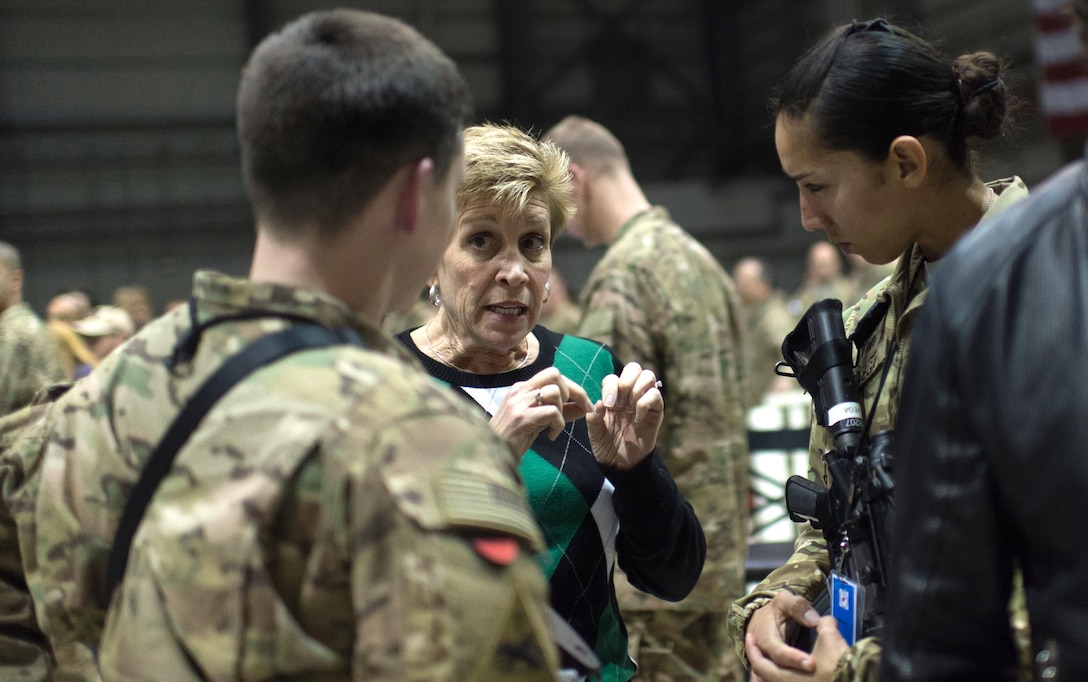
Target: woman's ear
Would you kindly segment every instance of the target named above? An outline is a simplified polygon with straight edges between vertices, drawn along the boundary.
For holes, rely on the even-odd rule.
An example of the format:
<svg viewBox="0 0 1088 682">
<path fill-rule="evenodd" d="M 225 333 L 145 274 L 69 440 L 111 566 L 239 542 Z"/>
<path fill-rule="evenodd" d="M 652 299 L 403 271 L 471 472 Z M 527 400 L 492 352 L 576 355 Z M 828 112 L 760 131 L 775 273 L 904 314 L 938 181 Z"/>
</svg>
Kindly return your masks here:
<svg viewBox="0 0 1088 682">
<path fill-rule="evenodd" d="M 910 188 L 915 188 L 921 185 L 928 173 L 928 156 L 925 147 L 919 139 L 913 136 L 903 135 L 894 139 L 889 147 L 888 162 L 890 172 L 895 179 Z"/>
</svg>

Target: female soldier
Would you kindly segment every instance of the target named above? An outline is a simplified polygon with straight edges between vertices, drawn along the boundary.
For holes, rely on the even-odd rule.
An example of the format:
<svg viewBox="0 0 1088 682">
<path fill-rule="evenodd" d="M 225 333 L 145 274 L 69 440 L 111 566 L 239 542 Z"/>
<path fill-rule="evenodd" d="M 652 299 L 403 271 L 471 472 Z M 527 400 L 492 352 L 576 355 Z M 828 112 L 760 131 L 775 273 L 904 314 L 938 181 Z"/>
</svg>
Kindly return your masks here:
<svg viewBox="0 0 1088 682">
<path fill-rule="evenodd" d="M 878 19 L 837 27 L 799 59 L 785 79 L 776 96 L 776 145 L 783 170 L 799 187 L 802 222 L 806 230 L 820 230 L 846 254 L 857 254 L 873 264 L 886 264 L 899 257 L 895 272 L 844 313 L 846 330 L 857 349 L 854 374 L 871 434 L 895 427 L 902 369 L 907 358 L 913 320 L 924 299 L 928 269 L 982 218 L 1027 195 L 1018 177 L 986 184 L 975 175 L 968 140 L 998 136 L 1005 122 L 1006 93 L 999 60 L 989 51 L 963 55 L 950 64 L 932 45 L 903 29 Z M 754 679 L 767 681 L 801 679 L 876 679 L 880 642 L 869 637 L 848 648 L 831 618 L 820 619 L 810 604 L 821 592 L 831 568 L 822 533 L 805 525 L 788 563 L 770 574 L 752 593 L 734 603 L 728 625 L 739 653 L 749 661 Z M 810 451 L 811 467 L 828 484 L 827 468 L 820 455 L 833 448 L 824 428 L 814 425 Z M 812 654 L 789 646 L 783 637 L 795 621 L 808 627 L 820 626 Z"/>
</svg>

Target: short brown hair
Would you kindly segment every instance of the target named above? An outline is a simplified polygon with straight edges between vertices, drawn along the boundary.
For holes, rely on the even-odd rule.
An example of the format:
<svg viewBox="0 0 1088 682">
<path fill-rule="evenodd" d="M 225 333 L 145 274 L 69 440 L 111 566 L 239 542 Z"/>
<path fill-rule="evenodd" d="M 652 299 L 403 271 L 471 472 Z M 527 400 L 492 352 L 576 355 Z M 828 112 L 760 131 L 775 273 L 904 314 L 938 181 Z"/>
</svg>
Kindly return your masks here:
<svg viewBox="0 0 1088 682">
<path fill-rule="evenodd" d="M 625 149 L 620 141 L 603 125 L 582 116 L 570 115 L 551 128 L 543 137 L 552 141 L 566 152 L 570 157 L 571 161 L 585 168 L 594 175 L 607 175 L 619 169 L 629 170 L 630 165 Z"/>
<path fill-rule="evenodd" d="M 306 14 L 259 43 L 244 69 L 237 97 L 237 124 L 245 185 L 259 223 L 284 237 L 306 229 L 335 234 L 349 218 L 362 210 L 399 168 L 429 156 L 434 160 L 438 177 L 444 177 L 460 148 L 460 132 L 469 119 L 471 107 L 469 89 L 452 61 L 427 39 L 397 19 L 357 10 L 343 9 Z"/>
</svg>

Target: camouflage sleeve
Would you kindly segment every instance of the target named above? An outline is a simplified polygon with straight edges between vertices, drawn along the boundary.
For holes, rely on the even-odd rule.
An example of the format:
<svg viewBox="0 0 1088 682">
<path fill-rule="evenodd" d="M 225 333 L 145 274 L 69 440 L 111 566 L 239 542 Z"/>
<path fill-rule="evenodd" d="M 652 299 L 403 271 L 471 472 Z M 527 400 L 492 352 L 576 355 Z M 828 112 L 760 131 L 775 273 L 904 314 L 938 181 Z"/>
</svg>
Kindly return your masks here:
<svg viewBox="0 0 1088 682">
<path fill-rule="evenodd" d="M 7 414 L 30 403 L 41 389 L 54 383 L 65 381 L 66 377 L 59 345 L 38 318 L 22 303 L 4 313 L 4 323 L 0 328 L 0 415 Z"/>
<path fill-rule="evenodd" d="M 748 594 L 733 603 L 726 623 L 728 633 L 733 642 L 736 653 L 747 664 L 747 659 L 744 649 L 744 638 L 748 623 L 754 612 L 771 601 L 778 592 L 785 590 L 804 597 L 812 603 L 824 588 L 826 577 L 830 571 L 829 560 L 825 542 L 821 534 L 805 523 L 795 544 L 795 550 L 785 565 L 773 571 Z"/>
<path fill-rule="evenodd" d="M 773 571 L 747 595 L 733 603 L 727 622 L 727 629 L 739 657 L 748 665 L 744 649 L 744 637 L 749 620 L 754 612 L 769 602 L 780 591 L 787 590 L 813 602 L 825 588 L 826 579 L 830 571 L 830 560 L 825 541 L 821 532 L 804 523 L 800 525 L 794 551 L 786 564 Z M 820 454 L 825 451 L 826 439 L 825 429 L 814 424 L 810 435 L 809 478 L 826 484 L 827 475 L 825 462 Z"/>
<path fill-rule="evenodd" d="M 22 359 L 24 351 L 17 339 L 0 334 L 0 416 L 8 414 L 18 409 L 26 374 L 27 368 Z"/>
<path fill-rule="evenodd" d="M 356 680 L 392 679 L 422 682 L 433 680 L 554 680 L 558 671 L 557 653 L 551 639 L 547 587 L 533 553 L 544 546 L 516 476 L 509 450 L 482 421 L 483 432 L 462 420 L 444 416 L 420 428 L 405 424 L 377 449 L 391 454 L 383 462 L 384 495 L 390 498 L 398 511 L 389 534 L 354 547 L 357 630 L 354 671 Z M 350 506 L 366 511 L 373 507 L 373 496 L 358 486 Z M 356 521 L 360 534 L 378 521 L 364 514 Z"/>
<path fill-rule="evenodd" d="M 877 682 L 882 650 L 881 642 L 878 638 L 869 637 L 857 641 L 853 647 L 843 654 L 833 674 L 832 682 Z"/>
<path fill-rule="evenodd" d="M 84 646 L 59 645 L 46 639 L 48 630 L 42 626 L 41 598 L 33 576 L 36 565 L 36 551 L 43 544 L 36 509 L 39 495 L 45 450 L 63 403 L 54 401 L 59 395 L 50 394 L 49 400 L 21 409 L 0 421 L 0 489 L 4 502 L 0 510 L 0 652 L 0 679 L 38 680 L 75 679 L 92 682 L 99 679 L 91 650 Z M 62 664 L 66 667 L 66 674 L 56 674 Z"/>
<path fill-rule="evenodd" d="M 33 546 L 33 492 L 32 477 L 27 474 L 35 469 L 40 455 L 50 405 L 39 405 L 22 409 L 0 420 L 0 488 L 4 501 L 0 508 L 0 678 L 31 681 L 52 679 L 53 662 L 51 652 L 37 623 L 21 560 L 20 537 L 23 543 Z"/>
<path fill-rule="evenodd" d="M 0 338 L 0 415 L 4 415 L 30 404 L 38 391 L 52 382 L 62 380 L 63 376 L 59 366 L 59 357 L 55 353 L 45 352 L 51 349 L 38 347 L 33 337 L 16 329 L 15 332 Z"/>
<path fill-rule="evenodd" d="M 657 357 L 653 332 L 656 321 L 659 325 L 662 315 L 655 304 L 661 297 L 648 289 L 654 281 L 651 276 L 631 267 L 611 267 L 603 276 L 587 285 L 587 291 L 582 300 L 582 314 L 577 335 L 598 341 L 610 347 L 615 354 L 625 362 L 638 362 L 660 374 L 662 367 L 661 359 Z"/>
<path fill-rule="evenodd" d="M 151 680 L 153 672 L 166 669 L 175 680 L 303 678 L 367 680 L 554 680 L 559 662 L 550 637 L 546 584 L 533 555 L 542 542 L 519 483 L 510 450 L 471 409 L 426 377 L 429 400 L 390 391 L 388 385 L 367 386 L 362 401 L 349 412 L 330 415 L 291 402 L 257 415 L 248 409 L 246 429 L 222 430 L 192 444 L 194 451 L 248 453 L 246 470 L 232 470 L 231 457 L 205 457 L 162 483 L 134 541 L 126 576 L 110 610 L 99 656 L 106 679 Z M 236 390 L 239 412 L 259 396 L 246 396 L 247 382 Z M 325 420 L 315 445 L 313 428 L 300 426 L 311 420 Z M 225 411 L 225 422 L 239 416 Z"/>
</svg>

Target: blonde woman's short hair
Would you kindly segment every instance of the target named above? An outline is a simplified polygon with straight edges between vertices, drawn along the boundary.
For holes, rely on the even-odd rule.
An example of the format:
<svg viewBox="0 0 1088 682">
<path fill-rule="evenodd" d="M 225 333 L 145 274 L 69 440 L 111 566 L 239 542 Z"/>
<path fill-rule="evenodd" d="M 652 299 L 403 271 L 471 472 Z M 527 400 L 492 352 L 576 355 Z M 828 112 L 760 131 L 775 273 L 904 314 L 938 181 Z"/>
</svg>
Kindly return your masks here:
<svg viewBox="0 0 1088 682">
<path fill-rule="evenodd" d="M 515 127 L 507 125 L 485 124 L 467 128 L 464 133 L 465 177 L 457 192 L 457 210 L 462 211 L 468 206 L 482 201 L 501 207 L 510 214 L 516 214 L 524 210 L 529 201 L 535 199 L 543 201 L 548 211 L 551 230 L 550 243 L 554 242 L 574 213 L 572 190 L 573 186 L 567 154 L 550 141 L 542 141 Z"/>
</svg>

